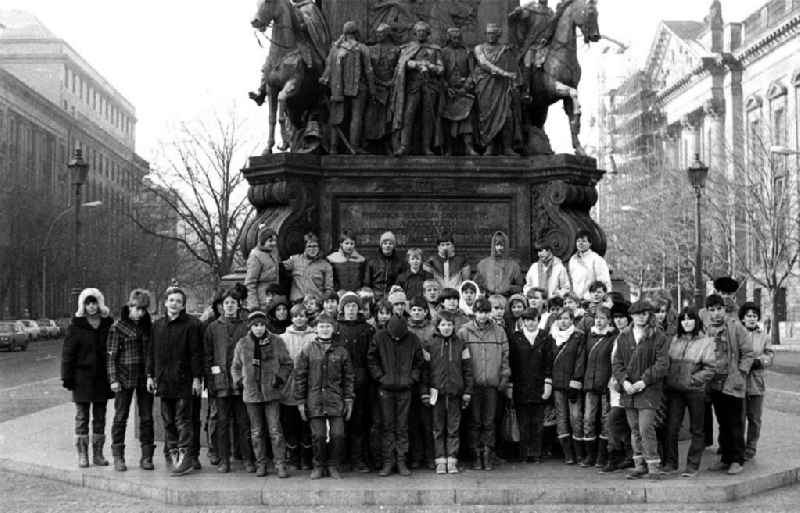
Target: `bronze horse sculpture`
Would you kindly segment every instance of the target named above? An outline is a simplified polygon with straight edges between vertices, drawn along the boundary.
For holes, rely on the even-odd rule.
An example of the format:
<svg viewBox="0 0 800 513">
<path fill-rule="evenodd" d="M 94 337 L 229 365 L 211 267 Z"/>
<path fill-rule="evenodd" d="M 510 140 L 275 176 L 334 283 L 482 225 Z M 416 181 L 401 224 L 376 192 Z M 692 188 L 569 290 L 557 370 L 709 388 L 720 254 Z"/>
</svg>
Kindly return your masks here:
<svg viewBox="0 0 800 513">
<path fill-rule="evenodd" d="M 533 62 L 523 64 L 523 105 L 525 122 L 530 128 L 528 138 L 528 153 L 543 153 L 532 148 L 536 143 L 537 138 L 545 138 L 544 127 L 548 114 L 549 106 L 562 100 L 564 110 L 569 119 L 573 147 L 577 156 L 585 156 L 586 152 L 580 142 L 581 110 L 577 89 L 581 78 L 581 69 L 577 56 L 577 29 L 580 28 L 585 43 L 598 42 L 601 38 L 598 22 L 598 13 L 596 0 L 562 0 L 556 8 L 555 14 L 549 22 L 542 39 L 534 43 L 534 55 Z M 519 30 L 520 19 L 516 16 L 509 16 L 509 23 L 512 28 L 512 35 Z M 551 152 L 548 142 L 545 147 Z"/>
<path fill-rule="evenodd" d="M 318 81 L 324 70 L 325 61 L 331 42 L 330 30 L 320 9 L 313 0 L 258 0 L 256 13 L 251 23 L 252 27 L 263 33 L 271 27 L 269 52 L 262 71 L 262 79 L 258 92 L 249 95 L 260 106 L 266 99 L 269 104 L 269 135 L 264 154 L 272 153 L 275 142 L 275 128 L 279 113 L 286 118 L 282 125 L 283 146 L 279 149 L 290 149 L 294 152 L 314 151 L 322 137 L 322 87 Z"/>
</svg>

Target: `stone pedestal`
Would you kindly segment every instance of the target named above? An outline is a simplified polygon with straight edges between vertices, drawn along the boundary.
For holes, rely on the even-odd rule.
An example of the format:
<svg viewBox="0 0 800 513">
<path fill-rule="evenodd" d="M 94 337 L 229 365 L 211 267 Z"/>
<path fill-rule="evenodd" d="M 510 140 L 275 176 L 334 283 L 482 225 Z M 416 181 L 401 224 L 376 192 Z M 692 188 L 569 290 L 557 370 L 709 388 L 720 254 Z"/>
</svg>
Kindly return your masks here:
<svg viewBox="0 0 800 513">
<path fill-rule="evenodd" d="M 259 226 L 265 225 L 277 230 L 280 253 L 283 257 L 303 251 L 303 234 L 312 230 L 320 235 L 323 251 L 334 249 L 341 229 L 349 229 L 358 234 L 359 251 L 369 257 L 377 252 L 379 235 L 389 229 L 397 235 L 399 248 L 419 247 L 427 252 L 434 251 L 438 235 L 445 232 L 454 233 L 457 251 L 475 261 L 489 254 L 492 232 L 502 230 L 509 234 L 512 250 L 524 265 L 531 261 L 533 244 L 542 238 L 550 241 L 557 256 L 567 258 L 574 250 L 574 240 L 577 230 L 586 229 L 592 233 L 593 248 L 601 254 L 605 254 L 605 234 L 589 216 L 589 210 L 597 201 L 596 185 L 603 175 L 593 159 L 559 155 L 524 158 L 490 157 L 410 157 L 398 158 L 368 155 L 344 155 L 322 156 L 291 154 L 276 154 L 251 158 L 243 172 L 250 185 L 249 198 L 258 213 L 247 230 L 242 250 L 245 255 L 254 247 Z"/>
</svg>

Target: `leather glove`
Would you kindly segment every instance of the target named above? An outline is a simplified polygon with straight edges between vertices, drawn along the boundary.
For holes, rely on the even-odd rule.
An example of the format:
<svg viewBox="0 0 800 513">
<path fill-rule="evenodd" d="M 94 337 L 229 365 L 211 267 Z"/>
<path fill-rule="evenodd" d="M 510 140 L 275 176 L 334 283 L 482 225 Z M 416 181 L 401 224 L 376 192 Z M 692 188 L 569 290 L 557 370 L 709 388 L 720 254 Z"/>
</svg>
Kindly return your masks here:
<svg viewBox="0 0 800 513">
<path fill-rule="evenodd" d="M 349 421 L 352 415 L 353 409 L 353 401 L 351 400 L 345 400 L 345 421 Z"/>
<path fill-rule="evenodd" d="M 299 404 L 297 407 L 300 414 L 301 418 L 304 422 L 307 422 L 308 420 L 306 412 L 305 404 Z"/>
<path fill-rule="evenodd" d="M 542 395 L 542 399 L 544 400 L 548 400 L 552 394 L 552 384 L 548 383 L 545 383 L 544 387 L 544 391 Z"/>
<path fill-rule="evenodd" d="M 157 389 L 156 383 L 154 379 L 155 378 L 149 377 L 147 379 L 147 383 L 146 385 L 148 393 L 153 394 L 155 394 Z"/>
<path fill-rule="evenodd" d="M 281 377 L 277 376 L 276 375 L 273 381 L 273 389 L 281 389 L 284 385 L 284 381 Z"/>
<path fill-rule="evenodd" d="M 758 370 L 763 368 L 763 363 L 760 358 L 755 358 L 752 363 L 751 370 Z"/>
<path fill-rule="evenodd" d="M 623 383 L 623 388 L 625 393 L 629 395 L 633 395 L 635 392 L 635 390 L 632 384 L 627 380 L 626 379 Z"/>
<path fill-rule="evenodd" d="M 567 397 L 569 402 L 571 403 L 575 403 L 579 400 L 580 396 L 580 390 L 575 389 L 570 387 L 567 391 Z"/>
</svg>

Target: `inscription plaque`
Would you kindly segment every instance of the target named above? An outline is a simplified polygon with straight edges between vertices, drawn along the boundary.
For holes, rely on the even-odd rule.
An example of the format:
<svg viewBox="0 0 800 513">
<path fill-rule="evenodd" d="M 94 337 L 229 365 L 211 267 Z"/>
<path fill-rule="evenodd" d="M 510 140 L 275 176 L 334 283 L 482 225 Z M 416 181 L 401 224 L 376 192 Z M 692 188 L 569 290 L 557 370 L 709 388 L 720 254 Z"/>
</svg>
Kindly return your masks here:
<svg viewBox="0 0 800 513">
<path fill-rule="evenodd" d="M 438 236 L 446 232 L 453 234 L 458 248 L 467 253 L 488 254 L 491 234 L 499 229 L 508 234 L 512 233 L 513 206 L 511 197 L 442 198 L 438 196 L 410 198 L 406 197 L 389 197 L 379 198 L 369 197 L 340 197 L 335 199 L 334 240 L 341 229 L 350 229 L 358 233 L 360 249 L 368 252 L 378 246 L 380 235 L 387 230 L 393 231 L 397 237 L 399 246 L 403 248 L 416 247 L 429 250 L 435 248 Z"/>
</svg>

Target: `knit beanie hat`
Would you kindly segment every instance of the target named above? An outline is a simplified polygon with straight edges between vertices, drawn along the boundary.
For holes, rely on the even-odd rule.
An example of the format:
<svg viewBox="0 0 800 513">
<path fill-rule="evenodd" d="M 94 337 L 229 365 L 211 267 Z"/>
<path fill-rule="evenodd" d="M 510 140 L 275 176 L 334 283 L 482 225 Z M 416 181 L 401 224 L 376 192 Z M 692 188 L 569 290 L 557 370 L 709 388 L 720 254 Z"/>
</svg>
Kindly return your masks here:
<svg viewBox="0 0 800 513">
<path fill-rule="evenodd" d="M 342 297 L 340 301 L 339 307 L 343 310 L 346 305 L 352 303 L 356 304 L 360 310 L 362 306 L 361 301 L 359 297 L 356 293 L 350 292 L 346 292 Z"/>
<path fill-rule="evenodd" d="M 248 325 L 252 327 L 254 325 L 258 323 L 267 324 L 267 315 L 263 312 L 259 310 L 255 310 L 249 314 L 247 319 L 248 321 Z"/>
<path fill-rule="evenodd" d="M 460 295 L 457 289 L 451 288 L 444 288 L 441 292 L 440 297 L 440 301 L 443 301 L 447 299 L 460 299 Z"/>
<path fill-rule="evenodd" d="M 390 240 L 396 244 L 396 237 L 393 232 L 389 231 L 387 231 L 380 235 L 379 244 L 382 244 L 385 240 Z"/>
<path fill-rule="evenodd" d="M 405 303 L 407 302 L 407 298 L 404 292 L 401 289 L 400 291 L 396 291 L 389 294 L 388 299 L 391 304 Z"/>
<path fill-rule="evenodd" d="M 131 291 L 129 296 L 128 305 L 130 307 L 134 307 L 146 310 L 149 308 L 150 302 L 150 293 L 144 289 L 138 288 Z"/>
<path fill-rule="evenodd" d="M 428 306 L 427 301 L 423 298 L 419 296 L 413 297 L 409 305 L 409 308 L 418 307 L 424 309 L 422 310 L 427 310 Z"/>
<path fill-rule="evenodd" d="M 332 316 L 325 312 L 321 313 L 316 319 L 317 327 L 321 324 L 328 324 L 332 325 L 335 329 L 337 325 L 337 321 Z"/>
</svg>

